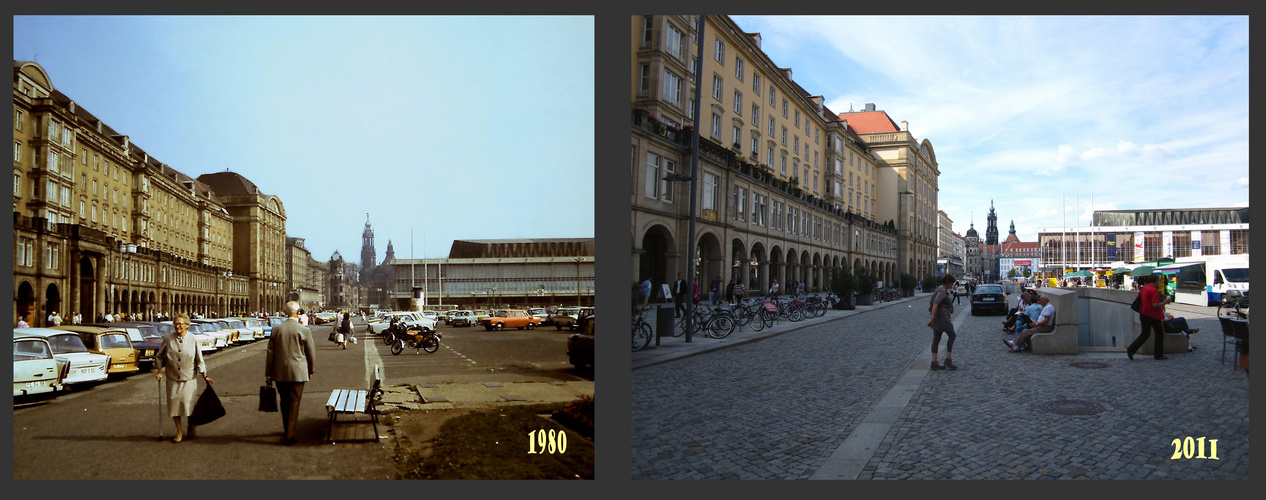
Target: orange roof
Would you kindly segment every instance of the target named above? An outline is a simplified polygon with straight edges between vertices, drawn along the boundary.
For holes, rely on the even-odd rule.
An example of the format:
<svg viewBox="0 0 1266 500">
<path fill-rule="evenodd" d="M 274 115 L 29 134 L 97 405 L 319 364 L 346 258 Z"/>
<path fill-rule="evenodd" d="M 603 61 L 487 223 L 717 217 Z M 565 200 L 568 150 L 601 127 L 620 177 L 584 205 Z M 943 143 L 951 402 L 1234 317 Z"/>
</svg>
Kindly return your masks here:
<svg viewBox="0 0 1266 500">
<path fill-rule="evenodd" d="M 847 121 L 850 128 L 859 134 L 890 132 L 895 132 L 900 130 L 898 127 L 884 111 L 876 111 L 872 112 L 863 112 L 841 113 L 839 119 Z"/>
</svg>

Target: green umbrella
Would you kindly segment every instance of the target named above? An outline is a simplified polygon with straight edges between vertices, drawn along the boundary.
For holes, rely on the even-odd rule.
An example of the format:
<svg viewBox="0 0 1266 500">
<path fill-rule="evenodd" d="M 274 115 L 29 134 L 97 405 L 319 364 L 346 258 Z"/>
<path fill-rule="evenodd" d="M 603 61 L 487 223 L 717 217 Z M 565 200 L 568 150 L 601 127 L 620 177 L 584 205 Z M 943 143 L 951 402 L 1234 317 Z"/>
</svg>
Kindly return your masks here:
<svg viewBox="0 0 1266 500">
<path fill-rule="evenodd" d="M 1154 266 L 1139 266 L 1130 272 L 1128 276 L 1135 277 L 1149 275 L 1153 273 Z"/>
<path fill-rule="evenodd" d="M 1091 272 L 1082 270 L 1083 271 L 1078 271 L 1070 273 L 1065 274 L 1064 277 L 1088 277 L 1094 275 Z"/>
</svg>

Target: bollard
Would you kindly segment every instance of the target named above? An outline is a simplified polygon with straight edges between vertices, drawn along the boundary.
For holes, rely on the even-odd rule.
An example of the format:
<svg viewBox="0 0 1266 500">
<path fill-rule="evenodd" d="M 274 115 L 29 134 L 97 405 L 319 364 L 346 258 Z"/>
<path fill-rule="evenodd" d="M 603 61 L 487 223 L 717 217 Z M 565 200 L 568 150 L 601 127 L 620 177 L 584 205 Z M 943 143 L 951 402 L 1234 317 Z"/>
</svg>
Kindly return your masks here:
<svg viewBox="0 0 1266 500">
<path fill-rule="evenodd" d="M 668 332 L 672 335 L 675 319 L 675 311 L 673 307 L 656 306 L 656 345 L 659 346 L 659 339 L 663 332 Z"/>
</svg>

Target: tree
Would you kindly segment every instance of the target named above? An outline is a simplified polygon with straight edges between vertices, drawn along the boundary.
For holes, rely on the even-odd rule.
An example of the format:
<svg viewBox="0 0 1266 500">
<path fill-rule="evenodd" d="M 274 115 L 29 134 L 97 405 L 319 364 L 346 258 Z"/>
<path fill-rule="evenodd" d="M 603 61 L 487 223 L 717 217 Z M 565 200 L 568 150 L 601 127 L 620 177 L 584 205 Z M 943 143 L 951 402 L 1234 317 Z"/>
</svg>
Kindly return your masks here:
<svg viewBox="0 0 1266 500">
<path fill-rule="evenodd" d="M 1014 278 L 1016 275 L 1016 270 L 1013 268 L 1008 271 L 1008 277 Z"/>
<path fill-rule="evenodd" d="M 857 293 L 867 295 L 873 293 L 877 287 L 878 278 L 869 268 L 863 267 L 859 267 L 855 272 L 857 283 Z"/>
<path fill-rule="evenodd" d="M 1023 276 L 1027 278 L 1031 277 L 1031 273 L 1030 269 L 1026 267 L 1026 268 L 1023 269 Z"/>
<path fill-rule="evenodd" d="M 853 293 L 857 287 L 857 280 L 849 270 L 839 268 L 835 268 L 832 272 L 830 284 L 831 289 L 840 299 L 839 305 L 852 304 L 852 297 Z"/>
</svg>

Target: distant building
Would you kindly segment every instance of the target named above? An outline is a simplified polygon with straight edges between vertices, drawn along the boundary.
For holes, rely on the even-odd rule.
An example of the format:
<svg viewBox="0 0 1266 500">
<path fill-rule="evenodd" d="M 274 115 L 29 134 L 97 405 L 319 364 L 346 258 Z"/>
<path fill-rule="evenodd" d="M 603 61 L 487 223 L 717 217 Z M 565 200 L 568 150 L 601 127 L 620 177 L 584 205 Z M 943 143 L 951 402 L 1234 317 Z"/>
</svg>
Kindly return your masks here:
<svg viewBox="0 0 1266 500">
<path fill-rule="evenodd" d="M 563 305 L 594 305 L 594 238 L 561 238 L 557 239 L 502 239 L 454 241 L 447 258 L 403 259 L 397 258 L 383 264 L 390 266 L 394 279 L 389 293 L 390 309 L 407 309 L 415 293 L 423 294 L 419 306 L 457 306 L 473 308 L 494 308 Z"/>
<path fill-rule="evenodd" d="M 1047 227 L 1038 229 L 1043 269 L 1057 276 L 1068 270 L 1109 269 L 1113 262 L 1137 262 L 1154 261 L 1167 257 L 1173 258 L 1209 255 L 1249 254 L 1249 207 L 1230 208 L 1151 209 L 1095 211 L 1092 216 L 1092 225 L 1083 227 Z"/>
<path fill-rule="evenodd" d="M 1017 277 L 1036 277 L 1040 274 L 1041 264 L 1041 254 L 1038 242 L 1021 242 L 1016 234 L 1014 222 L 1012 220 L 1008 237 L 1002 243 L 999 258 L 999 272 L 1001 277 L 1009 277 L 1014 268 Z M 1025 271 L 1029 272 L 1026 276 Z"/>
</svg>

